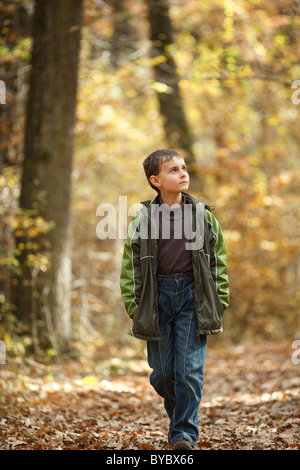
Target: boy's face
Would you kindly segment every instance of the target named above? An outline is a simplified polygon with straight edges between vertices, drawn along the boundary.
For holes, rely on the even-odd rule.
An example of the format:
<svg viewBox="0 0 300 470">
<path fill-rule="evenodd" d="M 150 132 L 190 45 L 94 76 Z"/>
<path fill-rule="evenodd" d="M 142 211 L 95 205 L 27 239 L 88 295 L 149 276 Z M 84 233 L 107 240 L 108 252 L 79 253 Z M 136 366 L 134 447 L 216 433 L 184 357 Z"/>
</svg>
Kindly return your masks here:
<svg viewBox="0 0 300 470">
<path fill-rule="evenodd" d="M 157 187 L 162 195 L 168 193 L 178 194 L 182 192 L 187 190 L 189 186 L 189 176 L 187 172 L 185 162 L 183 157 L 172 157 L 174 158 L 161 164 L 159 172 L 157 175 L 153 175 L 149 178 L 153 185 Z"/>
</svg>

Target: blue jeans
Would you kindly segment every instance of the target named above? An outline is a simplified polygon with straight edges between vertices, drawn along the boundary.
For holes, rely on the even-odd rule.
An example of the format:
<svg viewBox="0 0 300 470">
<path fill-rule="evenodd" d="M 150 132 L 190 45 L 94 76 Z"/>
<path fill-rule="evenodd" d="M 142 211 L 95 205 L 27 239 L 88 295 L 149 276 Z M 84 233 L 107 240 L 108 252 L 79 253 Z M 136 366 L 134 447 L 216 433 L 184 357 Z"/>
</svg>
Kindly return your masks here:
<svg viewBox="0 0 300 470">
<path fill-rule="evenodd" d="M 196 335 L 197 323 L 194 308 L 194 280 L 192 274 L 177 274 L 173 275 L 157 275 L 159 325 L 163 339 L 159 341 L 147 341 L 148 364 L 153 370 L 150 375 L 150 382 L 158 394 L 164 398 L 164 406 L 170 419 L 169 438 L 172 445 L 179 439 L 187 439 L 194 446 L 199 434 L 199 425 L 198 412 L 202 396 L 205 358 L 206 354 L 206 336 L 202 335 L 199 340 Z"/>
</svg>

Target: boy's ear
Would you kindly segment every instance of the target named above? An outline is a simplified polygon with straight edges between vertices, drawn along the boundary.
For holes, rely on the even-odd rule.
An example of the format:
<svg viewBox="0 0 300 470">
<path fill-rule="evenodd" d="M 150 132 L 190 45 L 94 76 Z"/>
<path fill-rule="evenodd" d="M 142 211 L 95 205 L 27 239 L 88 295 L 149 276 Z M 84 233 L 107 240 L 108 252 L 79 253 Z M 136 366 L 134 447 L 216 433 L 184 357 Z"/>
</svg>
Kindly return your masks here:
<svg viewBox="0 0 300 470">
<path fill-rule="evenodd" d="M 154 186 L 158 188 L 161 186 L 159 180 L 157 176 L 153 175 L 151 175 L 149 179 L 153 186 Z"/>
</svg>

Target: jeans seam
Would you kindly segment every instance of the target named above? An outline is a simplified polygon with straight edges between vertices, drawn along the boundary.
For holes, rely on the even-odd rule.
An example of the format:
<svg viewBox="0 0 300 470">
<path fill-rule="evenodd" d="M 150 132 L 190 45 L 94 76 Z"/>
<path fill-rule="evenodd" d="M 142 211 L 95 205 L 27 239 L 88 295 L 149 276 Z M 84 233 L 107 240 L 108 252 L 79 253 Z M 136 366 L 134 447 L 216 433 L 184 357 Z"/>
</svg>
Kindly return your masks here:
<svg viewBox="0 0 300 470">
<path fill-rule="evenodd" d="M 183 425 L 186 415 L 191 403 L 191 393 L 189 388 L 186 382 L 185 370 L 186 364 L 185 364 L 187 348 L 189 335 L 190 335 L 191 325 L 192 319 L 190 314 L 189 321 L 189 323 L 185 339 L 184 356 L 183 354 L 184 359 L 183 364 L 183 375 L 184 385 L 187 391 L 188 391 L 189 401 L 184 414 L 181 421 L 181 429 L 184 436 L 186 436 L 186 433 L 184 432 Z"/>
<path fill-rule="evenodd" d="M 169 392 L 169 388 L 166 380 L 166 376 L 164 363 L 162 351 L 161 342 L 159 342 L 159 353 L 161 366 L 163 377 L 164 385 L 169 403 L 172 409 L 173 406 L 171 397 Z"/>
</svg>

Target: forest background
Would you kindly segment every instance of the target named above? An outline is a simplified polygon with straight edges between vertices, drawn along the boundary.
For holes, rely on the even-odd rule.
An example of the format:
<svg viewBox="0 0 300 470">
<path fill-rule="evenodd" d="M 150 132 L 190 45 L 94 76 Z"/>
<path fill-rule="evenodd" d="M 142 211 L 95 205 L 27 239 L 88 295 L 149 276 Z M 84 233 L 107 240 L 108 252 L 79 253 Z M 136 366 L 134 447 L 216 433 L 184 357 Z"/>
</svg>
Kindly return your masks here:
<svg viewBox="0 0 300 470">
<path fill-rule="evenodd" d="M 218 346 L 255 340 L 292 341 L 300 337 L 299 313 L 300 301 L 300 173 L 299 164 L 300 6 L 298 1 L 224 0 L 200 1 L 90 0 L 59 3 L 78 13 L 78 21 L 73 18 L 67 33 L 77 34 L 78 50 L 70 51 L 53 20 L 69 16 L 57 2 L 37 2 L 44 20 L 33 30 L 35 4 L 29 0 L 1 1 L 0 78 L 6 89 L 0 105 L 1 142 L 0 147 L 0 234 L 1 238 L 0 281 L 0 339 L 5 346 L 6 357 L 20 357 L 33 353 L 36 358 L 59 358 L 62 354 L 99 361 L 109 358 L 129 359 L 143 354 L 143 343 L 130 338 L 127 333 L 130 323 L 125 314 L 118 285 L 124 239 L 99 239 L 96 234 L 98 205 L 111 203 L 116 209 L 115 221 L 118 225 L 120 196 L 127 196 L 127 207 L 154 196 L 144 177 L 142 160 L 157 148 L 175 148 L 185 156 L 192 176 L 190 194 L 216 208 L 213 212 L 221 223 L 227 248 L 231 304 L 225 315 L 223 335 L 209 340 Z M 64 137 L 58 137 L 59 116 L 72 116 L 72 109 L 64 99 L 75 87 L 67 69 L 55 69 L 55 64 L 70 59 L 72 75 L 78 77 L 75 124 L 70 120 Z M 47 137 L 49 158 L 37 157 L 35 143 L 41 128 Z M 47 82 L 41 72 L 36 78 L 36 96 L 29 93 L 31 71 L 47 69 L 51 61 L 52 70 Z M 53 60 L 42 60 L 32 54 L 34 41 L 45 46 Z M 60 281 L 52 275 L 60 259 L 63 265 Z M 65 141 L 72 141 L 72 125 L 74 129 L 74 148 L 64 149 Z M 70 181 L 70 194 L 63 193 Z M 55 5 L 57 12 L 51 11 L 50 3 Z M 62 166 L 66 154 L 68 167 Z"/>
</svg>

